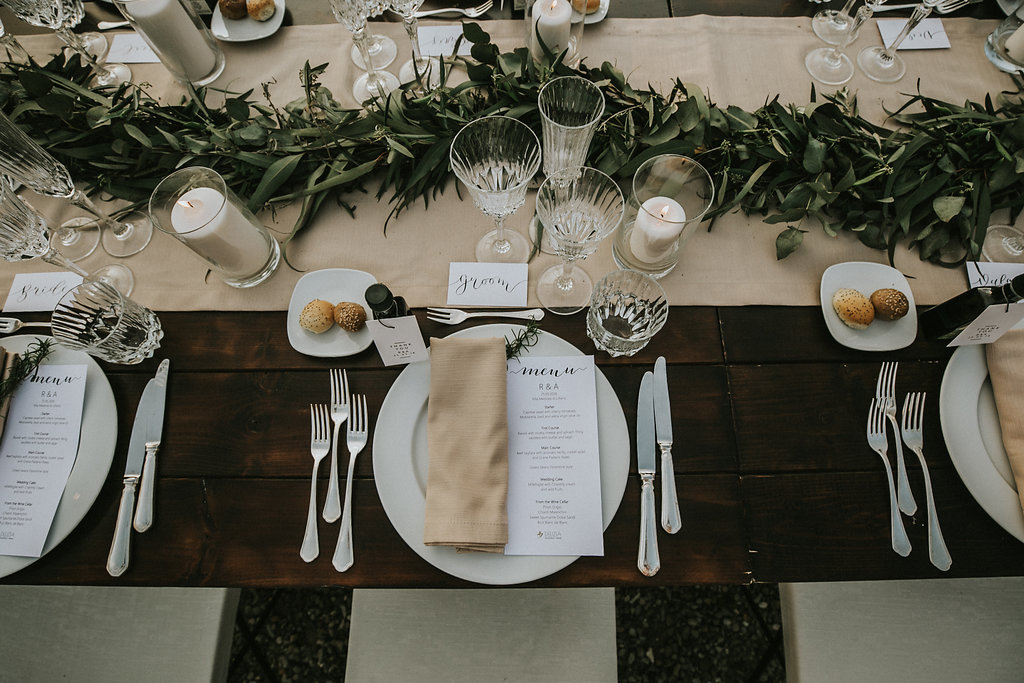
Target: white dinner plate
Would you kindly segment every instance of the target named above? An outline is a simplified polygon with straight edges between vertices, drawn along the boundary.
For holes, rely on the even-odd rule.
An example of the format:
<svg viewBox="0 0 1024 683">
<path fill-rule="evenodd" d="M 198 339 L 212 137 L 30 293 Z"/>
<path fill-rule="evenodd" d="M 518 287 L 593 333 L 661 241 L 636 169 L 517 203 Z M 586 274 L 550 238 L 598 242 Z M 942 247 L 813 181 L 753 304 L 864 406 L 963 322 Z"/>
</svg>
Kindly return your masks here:
<svg viewBox="0 0 1024 683">
<path fill-rule="evenodd" d="M 601 0 L 598 9 L 593 13 L 586 15 L 584 22 L 587 25 L 597 23 L 603 20 L 608 14 L 610 4 L 610 0 Z"/>
<path fill-rule="evenodd" d="M 404 541 L 428 563 L 453 576 L 481 584 L 506 585 L 527 582 L 553 574 L 577 560 L 575 556 L 509 556 L 485 553 L 457 553 L 454 548 L 423 545 L 423 532 L 428 461 L 427 450 L 427 405 L 430 376 L 429 360 L 408 365 L 395 381 L 384 400 L 374 431 L 372 457 L 376 487 L 386 514 Z M 629 470 L 630 443 L 625 418 L 617 396 L 603 373 L 596 369 L 603 524 L 606 529 L 621 502 Z M 524 352 L 540 356 L 570 356 L 583 354 L 571 344 L 554 335 L 541 331 L 537 344 Z M 456 338 L 509 337 L 522 326 L 493 323 L 461 330 L 449 336 Z"/>
<path fill-rule="evenodd" d="M 83 352 L 66 349 L 55 344 L 44 365 L 83 364 L 88 365 L 81 429 L 78 452 L 43 548 L 43 555 L 48 553 L 69 535 L 84 517 L 95 501 L 104 483 L 113 459 L 117 434 L 117 410 L 112 391 L 108 380 L 94 359 Z M 0 555 L 0 578 L 33 564 L 39 558 Z M 23 353 L 31 342 L 41 338 L 34 335 L 4 337 L 0 342 L 7 350 Z"/>
<path fill-rule="evenodd" d="M 267 21 L 257 21 L 248 17 L 241 19 L 226 19 L 222 14 L 218 2 L 214 6 L 210 26 L 212 34 L 220 40 L 231 42 L 244 42 L 262 39 L 272 35 L 281 27 L 285 11 L 285 0 L 275 0 L 276 11 Z"/>
<path fill-rule="evenodd" d="M 943 435 L 952 461 L 964 484 L 978 503 L 999 525 L 1019 540 L 1024 541 L 1024 516 L 1013 476 L 1002 441 L 1001 431 L 983 345 L 960 346 L 954 353 L 947 364 L 941 385 L 939 410 Z"/>
<path fill-rule="evenodd" d="M 377 282 L 373 275 L 359 270 L 337 268 L 313 271 L 303 276 L 296 284 L 289 303 L 287 323 L 287 331 L 289 342 L 293 348 L 303 354 L 319 357 L 341 357 L 353 355 L 367 349 L 372 343 L 372 338 L 366 326 L 356 332 L 349 332 L 336 325 L 325 332 L 319 334 L 303 329 L 299 324 L 299 315 L 307 304 L 314 299 L 326 300 L 335 305 L 344 301 L 354 302 L 364 307 L 369 317 L 369 308 L 364 297 L 366 289 Z"/>
<path fill-rule="evenodd" d="M 821 280 L 820 295 L 822 312 L 827 328 L 836 341 L 850 348 L 869 351 L 887 351 L 903 348 L 913 343 L 917 334 L 917 314 L 913 294 L 906 278 L 897 270 L 886 265 L 869 262 L 847 262 L 834 265 L 825 270 Z M 899 290 L 908 298 L 909 313 L 899 320 L 889 321 L 877 319 L 866 329 L 853 329 L 842 322 L 832 306 L 832 295 L 840 288 L 856 289 L 868 298 L 877 289 L 891 288 Z"/>
</svg>

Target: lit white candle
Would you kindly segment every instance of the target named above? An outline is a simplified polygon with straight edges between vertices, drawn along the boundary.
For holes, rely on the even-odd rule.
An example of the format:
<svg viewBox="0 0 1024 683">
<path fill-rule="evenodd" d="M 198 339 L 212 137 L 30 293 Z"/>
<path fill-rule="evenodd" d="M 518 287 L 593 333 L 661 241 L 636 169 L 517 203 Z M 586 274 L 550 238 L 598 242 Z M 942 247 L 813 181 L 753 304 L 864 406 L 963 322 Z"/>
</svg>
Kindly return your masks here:
<svg viewBox="0 0 1024 683">
<path fill-rule="evenodd" d="M 533 6 L 533 27 L 531 45 L 531 53 L 536 59 L 544 56 L 544 49 L 540 44 L 538 37 L 553 54 L 557 55 L 568 48 L 570 35 L 571 22 L 573 10 L 568 0 L 537 0 Z"/>
<path fill-rule="evenodd" d="M 1007 39 L 1004 46 L 1008 56 L 1015 62 L 1019 64 L 1024 64 L 1024 24 L 1015 30 Z"/>
<path fill-rule="evenodd" d="M 669 256 L 682 230 L 686 217 L 683 207 L 671 198 L 659 196 L 646 200 L 637 215 L 630 237 L 630 248 L 635 257 L 647 263 L 657 263 Z"/>
<path fill-rule="evenodd" d="M 270 255 L 270 248 L 266 241 L 243 214 L 216 189 L 199 186 L 184 193 L 171 210 L 171 225 L 177 233 L 182 234 L 192 249 L 230 275 L 242 277 L 257 273 L 266 265 Z"/>
<path fill-rule="evenodd" d="M 176 69 L 190 81 L 197 81 L 209 75 L 216 65 L 216 55 L 178 0 L 132 0 L 124 5 L 142 36 L 167 64 L 172 71 Z"/>
</svg>

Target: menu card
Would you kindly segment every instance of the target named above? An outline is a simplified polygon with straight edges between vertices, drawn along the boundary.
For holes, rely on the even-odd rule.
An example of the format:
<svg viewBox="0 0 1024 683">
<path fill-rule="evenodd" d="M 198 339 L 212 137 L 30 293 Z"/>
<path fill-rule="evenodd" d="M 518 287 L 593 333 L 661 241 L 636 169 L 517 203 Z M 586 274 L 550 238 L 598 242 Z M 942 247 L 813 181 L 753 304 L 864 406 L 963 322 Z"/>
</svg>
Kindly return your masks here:
<svg viewBox="0 0 1024 683">
<path fill-rule="evenodd" d="M 46 538 L 75 460 L 78 449 L 85 392 L 87 365 L 41 365 L 35 375 L 23 381 L 12 397 L 7 421 L 0 445 L 0 554 L 39 557 L 42 553 Z"/>
<path fill-rule="evenodd" d="M 507 375 L 509 478 L 507 503 L 509 536 L 505 555 L 603 555 L 603 529 L 595 369 L 593 356 L 567 357 L 527 357 L 509 361 Z"/>
</svg>

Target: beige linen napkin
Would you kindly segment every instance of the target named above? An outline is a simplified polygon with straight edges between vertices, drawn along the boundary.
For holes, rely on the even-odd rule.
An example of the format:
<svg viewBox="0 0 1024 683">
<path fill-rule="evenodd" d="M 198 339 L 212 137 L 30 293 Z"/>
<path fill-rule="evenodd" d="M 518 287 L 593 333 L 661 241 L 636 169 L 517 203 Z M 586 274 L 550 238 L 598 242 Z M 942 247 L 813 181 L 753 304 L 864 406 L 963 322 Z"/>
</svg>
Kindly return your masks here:
<svg viewBox="0 0 1024 683">
<path fill-rule="evenodd" d="M 429 545 L 453 546 L 458 549 L 502 553 L 507 542 L 507 520 L 506 505 L 508 478 L 505 340 L 501 338 L 467 339 L 433 339 L 430 348 L 431 375 L 428 408 L 428 447 L 429 463 L 424 526 L 424 544 Z"/>
<path fill-rule="evenodd" d="M 19 354 L 8 352 L 2 347 L 0 347 L 0 380 L 6 380 L 9 376 L 12 370 L 13 365 Z M 6 423 L 10 405 L 11 397 L 9 394 L 6 398 L 0 400 L 0 437 L 2 437 Z"/>
<path fill-rule="evenodd" d="M 1002 439 L 1017 485 L 1018 493 L 1024 507 L 1024 330 L 1012 330 L 1001 337 L 995 342 L 986 346 L 987 361 L 1002 432 Z"/>
</svg>

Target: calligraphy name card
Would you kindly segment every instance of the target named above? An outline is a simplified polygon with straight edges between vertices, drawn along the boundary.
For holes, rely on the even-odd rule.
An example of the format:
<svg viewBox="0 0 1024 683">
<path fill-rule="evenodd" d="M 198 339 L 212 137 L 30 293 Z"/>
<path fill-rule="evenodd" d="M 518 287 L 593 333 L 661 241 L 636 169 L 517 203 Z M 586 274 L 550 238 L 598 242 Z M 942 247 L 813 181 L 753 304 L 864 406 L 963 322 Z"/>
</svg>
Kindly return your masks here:
<svg viewBox="0 0 1024 683">
<path fill-rule="evenodd" d="M 136 33 L 120 33 L 113 36 L 111 46 L 105 59 L 110 62 L 116 62 L 124 64 L 135 63 L 156 63 L 160 61 L 156 54 L 142 38 Z"/>
<path fill-rule="evenodd" d="M 433 26 L 419 25 L 418 34 L 422 54 L 426 57 L 451 56 L 455 53 L 455 47 L 458 40 L 462 35 L 462 24 L 453 26 Z M 459 45 L 458 54 L 462 56 L 471 56 L 471 50 L 472 44 L 464 38 Z"/>
<path fill-rule="evenodd" d="M 67 291 L 83 282 L 82 276 L 68 272 L 47 272 L 43 273 L 20 273 L 15 275 L 11 289 L 8 294 L 3 310 L 7 312 L 51 311 Z"/>
<path fill-rule="evenodd" d="M 454 262 L 450 265 L 447 305 L 459 306 L 525 307 L 527 303 L 528 281 L 528 266 L 524 263 L 504 263 Z"/>
<path fill-rule="evenodd" d="M 1024 264 L 981 262 L 967 262 L 967 269 L 970 288 L 985 286 L 1001 286 L 1007 284 L 1016 276 L 1024 273 Z"/>
<path fill-rule="evenodd" d="M 901 43 L 898 50 L 926 49 L 935 49 L 950 48 L 950 42 L 939 18 L 923 19 L 919 24 Z M 887 48 L 893 43 L 908 21 L 901 19 L 879 19 L 877 25 L 884 44 Z"/>
</svg>

